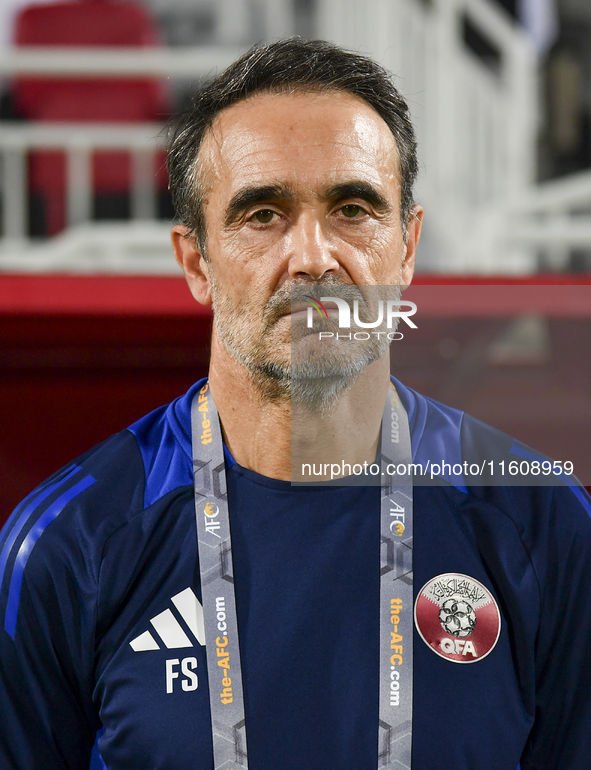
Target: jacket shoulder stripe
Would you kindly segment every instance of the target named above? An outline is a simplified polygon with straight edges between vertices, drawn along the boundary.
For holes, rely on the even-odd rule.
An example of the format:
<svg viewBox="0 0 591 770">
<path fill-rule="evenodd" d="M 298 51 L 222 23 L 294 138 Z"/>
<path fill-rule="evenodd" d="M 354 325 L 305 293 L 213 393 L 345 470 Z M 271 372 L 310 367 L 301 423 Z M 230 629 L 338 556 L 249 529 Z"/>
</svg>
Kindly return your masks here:
<svg viewBox="0 0 591 770">
<path fill-rule="evenodd" d="M 8 533 L 0 555 L 0 585 L 3 580 L 7 562 L 11 551 L 22 530 L 29 518 L 43 501 L 47 499 L 53 492 L 72 478 L 77 473 L 82 469 L 78 466 L 74 466 L 61 478 L 48 486 L 47 484 L 35 490 L 26 498 L 22 502 L 15 510 L 6 525 Z M 11 530 L 9 530 L 11 521 L 15 522 Z"/>
<path fill-rule="evenodd" d="M 55 479 L 51 478 L 46 480 L 41 484 L 33 489 L 24 499 L 19 502 L 3 524 L 0 534 L 0 554 L 3 552 L 5 543 L 9 537 L 11 532 L 21 513 L 27 505 L 45 490 L 51 483 Z M 60 481 L 63 480 L 63 472 L 60 476 Z M 2 573 L 0 572 L 0 580 Z"/>
<path fill-rule="evenodd" d="M 92 476 L 88 475 L 57 498 L 40 517 L 23 541 L 18 552 L 12 574 L 9 591 L 5 619 L 5 631 L 14 639 L 15 635 L 19 600 L 24 570 L 32 549 L 47 526 L 56 519 L 68 503 L 97 481 Z"/>
</svg>

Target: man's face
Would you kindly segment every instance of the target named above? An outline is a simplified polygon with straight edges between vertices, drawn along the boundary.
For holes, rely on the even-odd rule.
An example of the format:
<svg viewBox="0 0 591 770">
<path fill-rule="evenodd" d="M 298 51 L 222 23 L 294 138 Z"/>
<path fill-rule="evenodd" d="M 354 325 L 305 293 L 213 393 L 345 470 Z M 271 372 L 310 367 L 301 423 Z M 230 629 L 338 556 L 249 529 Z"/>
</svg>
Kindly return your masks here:
<svg viewBox="0 0 591 770">
<path fill-rule="evenodd" d="M 292 291 L 300 286 L 303 294 L 314 285 L 389 285 L 411 283 L 421 212 L 410 220 L 406 244 L 400 217 L 400 193 L 397 146 L 389 128 L 374 110 L 364 102 L 343 92 L 323 93 L 296 92 L 292 94 L 261 94 L 222 111 L 205 137 L 199 153 L 207 238 L 207 263 L 200 259 L 199 281 L 184 267 L 197 299 L 214 304 L 215 332 L 228 351 L 243 364 L 272 378 L 289 371 Z M 174 242 L 178 257 L 182 238 L 181 227 Z"/>
</svg>

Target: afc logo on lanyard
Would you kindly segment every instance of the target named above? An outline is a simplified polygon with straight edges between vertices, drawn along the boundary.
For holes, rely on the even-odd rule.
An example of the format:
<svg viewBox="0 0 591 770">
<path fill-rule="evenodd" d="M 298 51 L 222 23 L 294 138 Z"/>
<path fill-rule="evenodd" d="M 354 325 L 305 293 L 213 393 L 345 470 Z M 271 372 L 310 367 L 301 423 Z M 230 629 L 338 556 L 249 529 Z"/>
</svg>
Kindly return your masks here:
<svg viewBox="0 0 591 770">
<path fill-rule="evenodd" d="M 415 604 L 415 624 L 422 639 L 436 654 L 448 660 L 458 663 L 473 663 L 486 657 L 494 648 L 499 637 L 501 626 L 501 618 L 497 603 L 490 591 L 478 581 L 466 575 L 455 573 L 447 573 L 438 576 L 426 583 L 418 594 Z"/>
<path fill-rule="evenodd" d="M 204 524 L 206 532 L 220 538 L 219 530 L 221 529 L 221 524 L 218 517 L 219 517 L 220 510 L 218 506 L 212 502 L 209 501 L 205 503 L 204 510 Z"/>
</svg>

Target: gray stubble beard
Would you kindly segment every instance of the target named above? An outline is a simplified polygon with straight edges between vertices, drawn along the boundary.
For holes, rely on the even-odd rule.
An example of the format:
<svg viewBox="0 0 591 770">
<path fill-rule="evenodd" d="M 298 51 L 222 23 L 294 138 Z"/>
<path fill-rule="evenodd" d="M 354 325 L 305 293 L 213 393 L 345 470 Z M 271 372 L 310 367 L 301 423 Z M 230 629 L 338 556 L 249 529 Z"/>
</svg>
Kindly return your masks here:
<svg viewBox="0 0 591 770">
<path fill-rule="evenodd" d="M 317 355 L 309 356 L 301 352 L 298 357 L 298 343 L 310 335 L 304 334 L 294 341 L 293 334 L 296 329 L 292 325 L 291 363 L 273 359 L 272 329 L 277 319 L 269 318 L 258 343 L 252 348 L 242 344 L 248 334 L 248 329 L 236 329 L 236 325 L 220 323 L 220 318 L 238 314 L 234 308 L 228 308 L 212 275 L 212 290 L 215 328 L 221 341 L 229 353 L 248 370 L 252 382 L 264 401 L 283 406 L 287 409 L 296 407 L 312 414 L 324 415 L 330 413 L 336 406 L 339 400 L 352 386 L 363 370 L 387 352 L 390 344 L 386 338 L 372 337 L 362 345 L 348 346 L 352 352 L 347 352 L 344 343 L 339 351 L 331 351 L 332 355 L 322 355 L 323 351 L 317 347 L 323 343 L 316 340 Z M 309 291 L 313 289 L 325 291 L 348 286 L 344 284 L 329 283 L 298 285 Z M 338 325 L 327 321 L 324 330 L 338 332 Z M 395 299 L 400 300 L 401 290 L 398 285 Z M 397 331 L 395 326 L 389 331 Z M 393 298 L 391 290 L 389 299 Z"/>
</svg>

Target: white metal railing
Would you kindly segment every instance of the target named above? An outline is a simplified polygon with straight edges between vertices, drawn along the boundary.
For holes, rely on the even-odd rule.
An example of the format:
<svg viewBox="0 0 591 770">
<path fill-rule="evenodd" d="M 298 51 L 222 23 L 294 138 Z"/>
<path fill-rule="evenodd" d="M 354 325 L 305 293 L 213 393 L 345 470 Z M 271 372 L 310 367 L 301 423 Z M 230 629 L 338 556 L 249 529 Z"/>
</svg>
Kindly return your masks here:
<svg viewBox="0 0 591 770">
<path fill-rule="evenodd" d="M 541 186 L 534 186 L 537 82 L 535 53 L 524 35 L 488 0 L 317 0 L 317 35 L 372 55 L 398 77 L 398 84 L 410 105 L 417 131 L 422 169 L 416 198 L 426 206 L 425 240 L 421 247 L 423 263 L 430 269 L 463 272 L 526 272 L 535 269 L 536 252 L 545 237 L 557 243 L 559 233 L 570 232 L 570 244 L 591 246 L 591 224 L 580 217 L 573 219 L 576 209 L 591 202 L 591 178 L 585 176 Z M 164 143 L 160 125 L 30 124 L 0 124 L 0 147 L 4 237 L 0 243 L 0 269 L 14 269 L 17 260 L 33 269 L 67 269 L 73 254 L 94 254 L 87 264 L 95 269 L 139 270 L 138 262 L 126 262 L 126 253 L 139 259 L 146 242 L 145 232 L 163 249 L 160 263 L 151 255 L 149 271 L 174 269 L 167 244 L 166 225 L 149 224 L 155 213 L 155 182 L 152 171 L 154 154 Z M 193 80 L 225 67 L 243 50 L 235 46 L 206 46 L 192 49 L 26 49 L 0 53 L 0 76 L 28 75 L 125 76 L 141 75 Z M 70 230 L 44 247 L 27 242 L 26 156 L 30 151 L 59 148 L 67 153 L 67 219 Z M 96 149 L 123 149 L 132 154 L 131 210 L 136 224 L 112 226 L 88 224 L 92 204 L 91 157 Z M 499 67 L 493 71 L 468 50 L 462 36 L 466 17 L 499 51 Z M 275 8 L 275 32 L 286 24 L 291 0 L 281 0 L 280 7 L 266 0 L 265 8 Z M 115 238 L 120 239 L 117 261 L 113 258 Z M 104 244 L 104 259 L 99 255 L 99 244 Z M 79 255 L 74 269 L 82 269 Z"/>
<path fill-rule="evenodd" d="M 166 145 L 161 124 L 120 124 L 0 122 L 0 189 L 2 201 L 2 236 L 0 240 L 0 270 L 74 269 L 107 270 L 135 271 L 140 254 L 134 243 L 146 243 L 142 235 L 148 222 L 151 240 L 160 250 L 160 260 L 148 259 L 145 270 L 158 272 L 175 269 L 166 232 L 168 225 L 156 223 L 157 193 L 154 169 L 156 153 Z M 13 49 L 0 53 L 0 77 L 33 76 L 120 77 L 141 76 L 196 80 L 228 66 L 244 49 L 234 46 L 204 46 L 199 48 L 179 49 L 154 48 L 150 49 L 40 48 Z M 28 153 L 44 150 L 60 150 L 66 154 L 66 216 L 67 232 L 42 244 L 28 238 Z M 93 197 L 92 172 L 93 152 L 103 150 L 124 150 L 131 154 L 130 206 L 132 222 L 128 225 L 98 223 L 91 225 Z M 119 239 L 120 248 L 114 249 L 115 238 Z M 143 230 L 132 224 L 143 222 Z"/>
<path fill-rule="evenodd" d="M 529 187 L 509 201 L 497 216 L 498 220 L 504 222 L 504 238 L 513 243 L 537 247 L 543 266 L 556 270 L 567 269 L 572 249 L 591 251 L 591 171 L 584 171 Z"/>
<path fill-rule="evenodd" d="M 165 144 L 161 126 L 156 124 L 44 124 L 24 124 L 16 126 L 0 126 L 0 153 L 2 160 L 2 173 L 1 182 L 3 209 L 2 217 L 4 238 L 13 244 L 27 239 L 28 225 L 27 154 L 36 150 L 63 150 L 66 155 L 66 201 L 67 225 L 71 227 L 90 220 L 93 200 L 92 177 L 92 155 L 96 150 L 125 150 L 130 152 L 132 160 L 132 172 L 130 201 L 132 218 L 136 220 L 156 219 L 156 181 L 154 172 L 156 153 Z"/>
<path fill-rule="evenodd" d="M 531 270 L 534 266 L 533 250 L 504 243 L 500 250 L 489 216 L 490 211 L 532 184 L 535 177 L 535 158 L 537 110 L 536 57 L 526 37 L 496 5 L 486 0 L 364 0 L 320 0 L 319 34 L 343 45 L 369 53 L 397 76 L 397 83 L 409 103 L 417 131 L 422 168 L 416 196 L 426 207 L 425 229 L 426 241 L 423 256 L 431 269 L 478 272 Z M 496 73 L 468 50 L 463 38 L 463 26 L 467 18 L 499 52 L 499 67 Z"/>
<path fill-rule="evenodd" d="M 235 46 L 205 46 L 186 48 L 127 48 L 123 47 L 103 48 L 77 48 L 35 47 L 18 48 L 0 51 L 0 76 L 31 75 L 38 77 L 61 75 L 88 77 L 103 75 L 111 77 L 128 77 L 133 75 L 170 77 L 180 79 L 197 79 L 227 67 L 245 49 Z"/>
<path fill-rule="evenodd" d="M 156 222 L 157 189 L 154 170 L 156 153 L 165 145 L 162 126 L 149 124 L 92 124 L 10 123 L 0 123 L 0 191 L 2 199 L 2 236 L 0 240 L 0 270 L 75 269 L 163 272 L 176 269 L 169 250 L 168 224 Z M 239 56 L 249 44 L 248 37 L 256 27 L 256 36 L 272 40 L 295 32 L 294 0 L 220 0 L 215 7 L 217 44 L 188 48 L 82 48 L 30 47 L 0 51 L 0 77 L 31 76 L 36 77 L 130 77 L 141 76 L 193 81 L 221 71 Z M 66 232 L 41 244 L 28 239 L 28 154 L 44 150 L 60 150 L 66 154 Z M 93 153 L 103 150 L 123 150 L 130 153 L 132 160 L 130 199 L 132 221 L 128 223 L 90 223 L 93 203 L 92 167 Z"/>
</svg>

